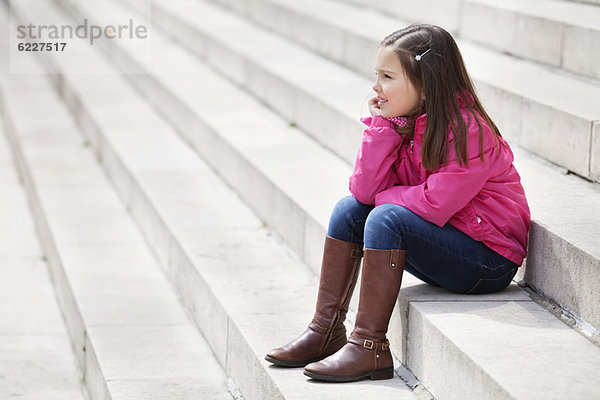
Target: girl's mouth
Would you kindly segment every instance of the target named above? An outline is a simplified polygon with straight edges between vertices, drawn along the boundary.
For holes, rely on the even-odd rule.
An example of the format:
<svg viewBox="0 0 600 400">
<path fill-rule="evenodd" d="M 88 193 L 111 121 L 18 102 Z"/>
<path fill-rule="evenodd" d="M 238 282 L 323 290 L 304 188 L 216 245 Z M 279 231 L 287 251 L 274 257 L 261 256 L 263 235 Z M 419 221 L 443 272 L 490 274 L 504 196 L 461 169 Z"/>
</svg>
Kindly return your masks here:
<svg viewBox="0 0 600 400">
<path fill-rule="evenodd" d="M 380 107 L 386 103 L 387 103 L 387 100 L 379 99 L 378 102 L 378 106 Z"/>
</svg>

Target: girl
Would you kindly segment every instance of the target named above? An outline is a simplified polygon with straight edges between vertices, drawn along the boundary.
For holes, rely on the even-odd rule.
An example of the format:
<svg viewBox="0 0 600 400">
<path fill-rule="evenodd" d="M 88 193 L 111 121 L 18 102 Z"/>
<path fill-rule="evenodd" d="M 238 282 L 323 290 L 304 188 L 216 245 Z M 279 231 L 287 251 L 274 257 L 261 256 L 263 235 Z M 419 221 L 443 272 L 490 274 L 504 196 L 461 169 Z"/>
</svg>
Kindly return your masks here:
<svg viewBox="0 0 600 400">
<path fill-rule="evenodd" d="M 304 374 L 318 380 L 344 382 L 369 377 L 374 380 L 393 378 L 393 362 L 386 336 L 389 320 L 397 298 L 404 269 L 427 283 L 458 293 L 489 293 L 501 290 L 508 286 L 525 256 L 530 215 L 520 178 L 513 165 L 513 154 L 479 101 L 456 44 L 450 34 L 440 27 L 429 25 L 413 25 L 391 34 L 381 42 L 376 58 L 375 96 L 369 102 L 371 117 L 362 119 L 367 126 L 350 181 L 351 195 L 339 201 L 332 214 L 326 239 L 315 315 L 307 330 L 299 337 L 285 346 L 269 351 L 265 359 L 277 365 L 293 367 L 305 366 Z M 343 325 L 365 247 L 359 304 L 354 330 L 348 339 Z"/>
</svg>

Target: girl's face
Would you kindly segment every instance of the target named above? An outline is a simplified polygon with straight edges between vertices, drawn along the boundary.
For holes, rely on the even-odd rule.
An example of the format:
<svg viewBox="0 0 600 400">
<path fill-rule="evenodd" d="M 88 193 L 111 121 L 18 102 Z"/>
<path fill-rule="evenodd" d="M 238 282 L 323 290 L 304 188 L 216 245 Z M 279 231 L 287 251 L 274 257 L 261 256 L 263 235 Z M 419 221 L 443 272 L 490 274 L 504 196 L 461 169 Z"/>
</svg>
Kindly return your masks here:
<svg viewBox="0 0 600 400">
<path fill-rule="evenodd" d="M 378 52 L 376 58 L 376 79 L 373 88 L 377 95 L 377 104 L 383 117 L 408 116 L 418 110 L 421 102 L 421 95 L 416 89 L 405 74 L 400 61 L 398 57 L 390 47 L 381 47 Z"/>
</svg>

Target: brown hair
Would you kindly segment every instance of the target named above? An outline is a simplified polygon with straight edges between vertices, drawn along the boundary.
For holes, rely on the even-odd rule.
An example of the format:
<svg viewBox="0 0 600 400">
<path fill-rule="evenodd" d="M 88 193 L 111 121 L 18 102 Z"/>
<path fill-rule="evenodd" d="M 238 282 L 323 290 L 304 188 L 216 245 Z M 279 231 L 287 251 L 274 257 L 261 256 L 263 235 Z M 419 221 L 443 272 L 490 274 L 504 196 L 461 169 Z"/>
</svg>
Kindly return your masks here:
<svg viewBox="0 0 600 400">
<path fill-rule="evenodd" d="M 432 25 L 421 24 L 410 26 L 392 33 L 381 41 L 380 47 L 389 46 L 399 58 L 406 75 L 417 91 L 425 94 L 425 100 L 415 114 L 427 113 L 426 125 L 421 152 L 424 167 L 428 170 L 433 171 L 448 163 L 448 150 L 449 126 L 453 133 L 456 154 L 460 164 L 468 165 L 467 148 L 467 126 L 472 116 L 476 120 L 480 130 L 479 141 L 479 155 L 483 161 L 483 129 L 477 114 L 481 116 L 496 136 L 501 136 L 497 127 L 486 112 L 476 94 L 471 80 L 467 72 L 460 52 L 452 36 L 442 28 Z M 460 93 L 470 111 L 467 124 L 461 114 L 458 99 Z M 415 125 L 408 127 L 409 132 L 399 130 L 400 133 L 412 135 Z M 414 57 L 422 54 L 430 50 L 417 61 Z M 472 96 L 472 101 L 468 98 Z"/>
</svg>

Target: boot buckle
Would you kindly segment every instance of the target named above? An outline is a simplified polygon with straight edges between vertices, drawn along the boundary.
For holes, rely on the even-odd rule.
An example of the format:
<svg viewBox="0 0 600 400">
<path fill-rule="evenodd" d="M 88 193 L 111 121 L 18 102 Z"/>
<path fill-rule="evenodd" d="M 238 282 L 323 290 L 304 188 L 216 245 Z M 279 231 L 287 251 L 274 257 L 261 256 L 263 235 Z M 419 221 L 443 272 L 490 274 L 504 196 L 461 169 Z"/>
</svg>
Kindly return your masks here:
<svg viewBox="0 0 600 400">
<path fill-rule="evenodd" d="M 370 340 L 366 339 L 365 338 L 363 345 L 363 347 L 369 349 L 369 350 L 373 350 L 374 346 L 374 342 Z"/>
<path fill-rule="evenodd" d="M 387 351 L 389 347 L 389 342 L 386 342 L 382 343 L 382 351 Z"/>
<path fill-rule="evenodd" d="M 359 249 L 352 249 L 351 252 L 351 258 L 358 259 L 359 259 L 363 257 L 363 251 Z"/>
</svg>

